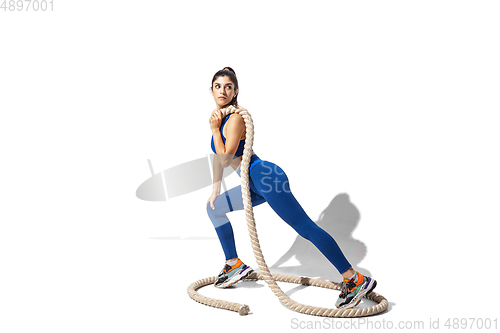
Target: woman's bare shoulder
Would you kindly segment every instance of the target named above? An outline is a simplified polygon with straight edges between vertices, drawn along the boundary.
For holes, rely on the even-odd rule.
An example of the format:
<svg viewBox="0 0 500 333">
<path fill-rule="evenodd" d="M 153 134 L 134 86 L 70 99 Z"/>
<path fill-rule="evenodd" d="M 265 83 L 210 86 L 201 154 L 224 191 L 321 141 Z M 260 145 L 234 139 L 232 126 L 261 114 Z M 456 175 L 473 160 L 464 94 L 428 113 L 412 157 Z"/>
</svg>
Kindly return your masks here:
<svg viewBox="0 0 500 333">
<path fill-rule="evenodd" d="M 246 132 L 246 128 L 244 120 L 242 116 L 236 113 L 231 114 L 231 115 L 227 121 L 228 131 L 227 133 L 231 132 L 239 136 L 241 135 L 243 139 Z"/>
</svg>

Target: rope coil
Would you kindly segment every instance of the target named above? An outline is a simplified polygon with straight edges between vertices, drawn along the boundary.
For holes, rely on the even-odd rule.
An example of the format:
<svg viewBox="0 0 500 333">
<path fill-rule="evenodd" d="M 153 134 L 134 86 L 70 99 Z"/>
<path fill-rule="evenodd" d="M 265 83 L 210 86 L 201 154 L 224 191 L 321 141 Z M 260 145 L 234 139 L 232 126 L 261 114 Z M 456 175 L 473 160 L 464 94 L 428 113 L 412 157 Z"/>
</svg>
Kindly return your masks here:
<svg viewBox="0 0 500 333">
<path fill-rule="evenodd" d="M 388 309 L 388 301 L 382 296 L 374 292 L 368 293 L 365 297 L 378 303 L 371 307 L 363 309 L 356 308 L 350 309 L 333 309 L 310 306 L 299 303 L 289 298 L 281 289 L 275 281 L 286 282 L 320 287 L 339 290 L 341 285 L 330 281 L 287 275 L 275 274 L 271 274 L 262 254 L 256 228 L 251 199 L 249 183 L 249 167 L 251 154 L 253 145 L 254 133 L 253 121 L 248 111 L 241 107 L 236 107 L 231 105 L 221 110 L 223 118 L 229 114 L 234 113 L 241 115 L 244 120 L 246 128 L 246 137 L 243 155 L 241 165 L 241 185 L 244 208 L 252 247 L 256 261 L 261 273 L 253 273 L 246 279 L 253 279 L 264 280 L 269 286 L 273 292 L 286 307 L 297 312 L 312 315 L 327 317 L 338 317 L 347 318 L 367 316 L 376 314 Z M 194 300 L 205 305 L 237 312 L 241 315 L 246 315 L 250 311 L 248 306 L 237 303 L 209 298 L 197 293 L 197 290 L 205 286 L 212 284 L 216 281 L 217 277 L 210 277 L 195 282 L 190 285 L 187 290 L 189 296 Z"/>
</svg>

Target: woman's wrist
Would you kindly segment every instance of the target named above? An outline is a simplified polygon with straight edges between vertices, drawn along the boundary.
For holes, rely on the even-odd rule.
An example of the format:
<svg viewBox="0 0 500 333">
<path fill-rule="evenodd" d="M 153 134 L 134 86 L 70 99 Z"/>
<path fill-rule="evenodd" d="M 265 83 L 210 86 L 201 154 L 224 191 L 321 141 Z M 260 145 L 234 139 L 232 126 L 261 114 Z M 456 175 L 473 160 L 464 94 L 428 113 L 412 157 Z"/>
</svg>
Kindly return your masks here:
<svg viewBox="0 0 500 333">
<path fill-rule="evenodd" d="M 212 135 L 216 135 L 219 134 L 220 136 L 220 128 L 211 128 L 212 134 Z"/>
</svg>

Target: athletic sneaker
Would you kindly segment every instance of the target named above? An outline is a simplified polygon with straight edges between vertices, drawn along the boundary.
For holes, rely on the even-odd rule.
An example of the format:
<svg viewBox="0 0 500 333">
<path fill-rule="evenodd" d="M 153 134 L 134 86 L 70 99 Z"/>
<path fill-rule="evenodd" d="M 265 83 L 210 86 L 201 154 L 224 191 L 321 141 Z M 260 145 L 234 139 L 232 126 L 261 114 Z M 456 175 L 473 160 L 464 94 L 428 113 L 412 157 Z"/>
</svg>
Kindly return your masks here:
<svg viewBox="0 0 500 333">
<path fill-rule="evenodd" d="M 355 283 L 356 274 L 351 280 L 345 279 L 341 286 L 341 293 L 336 303 L 336 307 L 342 309 L 348 309 L 353 308 L 361 302 L 361 298 L 372 291 L 376 287 L 377 283 L 375 280 L 358 272 L 356 272 L 358 278 Z"/>
<path fill-rule="evenodd" d="M 236 263 L 232 266 L 226 263 L 224 267 L 218 276 L 217 280 L 214 284 L 215 287 L 220 288 L 225 288 L 230 286 L 242 280 L 247 277 L 253 272 L 252 268 L 246 265 L 239 259 L 238 259 Z"/>
</svg>

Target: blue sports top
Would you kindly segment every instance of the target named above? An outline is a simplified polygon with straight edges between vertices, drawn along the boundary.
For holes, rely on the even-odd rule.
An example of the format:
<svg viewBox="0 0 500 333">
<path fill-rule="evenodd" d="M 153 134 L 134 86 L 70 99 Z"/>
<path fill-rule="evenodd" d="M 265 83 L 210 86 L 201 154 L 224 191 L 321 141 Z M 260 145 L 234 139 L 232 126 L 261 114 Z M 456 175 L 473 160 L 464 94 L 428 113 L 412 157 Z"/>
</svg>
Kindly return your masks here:
<svg viewBox="0 0 500 333">
<path fill-rule="evenodd" d="M 233 158 L 239 157 L 243 155 L 243 152 L 245 143 L 245 139 L 241 140 L 240 140 L 237 151 L 236 152 Z M 223 130 L 224 126 L 231 114 L 230 114 L 225 117 L 225 118 L 220 129 L 221 136 L 224 143 L 225 145 L 226 139 L 223 134 Z M 214 153 L 216 153 L 213 137 L 212 135 L 211 146 L 211 147 Z"/>
</svg>

